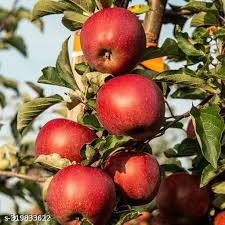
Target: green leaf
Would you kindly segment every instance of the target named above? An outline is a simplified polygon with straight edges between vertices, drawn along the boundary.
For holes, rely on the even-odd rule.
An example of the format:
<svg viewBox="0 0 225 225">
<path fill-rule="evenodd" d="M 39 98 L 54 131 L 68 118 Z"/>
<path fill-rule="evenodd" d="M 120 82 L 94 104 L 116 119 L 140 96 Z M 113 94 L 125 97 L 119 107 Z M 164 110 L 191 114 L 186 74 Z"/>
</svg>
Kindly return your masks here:
<svg viewBox="0 0 225 225">
<path fill-rule="evenodd" d="M 204 169 L 201 176 L 201 181 L 200 186 L 203 187 L 209 184 L 210 180 L 211 181 L 220 174 L 225 171 L 225 166 L 224 161 L 220 161 L 218 166 L 216 170 L 212 165 L 207 165 Z"/>
<path fill-rule="evenodd" d="M 17 94 L 19 94 L 18 85 L 17 81 L 16 81 L 12 79 L 10 79 L 0 75 L 0 85 L 2 85 L 7 88 L 13 89 Z"/>
<path fill-rule="evenodd" d="M 81 29 L 84 23 L 88 18 L 88 17 L 82 14 L 72 11 L 65 11 L 62 20 L 63 25 L 68 28 L 68 29 L 72 31 L 77 31 L 75 30 Z"/>
<path fill-rule="evenodd" d="M 68 1 L 72 3 L 83 11 L 89 14 L 90 13 L 94 12 L 95 8 L 96 4 L 95 6 L 95 1 L 93 0 L 68 0 Z"/>
<path fill-rule="evenodd" d="M 184 69 L 185 70 L 171 70 L 160 73 L 155 79 L 156 80 L 162 81 L 174 84 L 180 84 L 190 86 L 197 88 L 200 88 L 201 90 L 208 91 L 208 92 L 216 94 L 216 93 L 220 93 L 220 89 L 214 88 L 216 87 L 211 87 L 204 79 L 197 77 L 193 71 L 188 70 Z"/>
<path fill-rule="evenodd" d="M 56 65 L 56 69 L 59 76 L 61 80 L 62 80 L 66 83 L 68 87 L 74 90 L 75 90 L 79 89 L 74 78 L 72 70 L 70 63 L 69 55 L 68 50 L 68 44 L 69 38 L 65 40 L 62 46 L 62 48 L 60 53 L 57 59 Z"/>
<path fill-rule="evenodd" d="M 219 182 L 212 185 L 212 190 L 214 193 L 221 194 L 225 194 L 225 181 L 221 181 L 223 182 Z"/>
<path fill-rule="evenodd" d="M 120 218 L 118 220 L 115 224 L 116 225 L 123 225 L 124 223 L 136 218 L 141 215 L 141 213 L 135 210 L 126 210 L 122 211 L 119 211 L 115 212 L 115 215 Z"/>
<path fill-rule="evenodd" d="M 122 146 L 132 139 L 131 137 L 127 136 L 122 136 L 111 135 L 107 136 L 103 143 L 100 145 L 99 150 L 100 155 L 104 158 L 105 158 L 112 153 L 115 149 L 120 147 Z"/>
<path fill-rule="evenodd" d="M 210 12 L 201 12 L 197 14 L 192 17 L 191 26 L 195 27 L 206 26 L 219 26 L 220 24 L 219 20 L 218 19 L 218 15 L 215 14 Z"/>
<path fill-rule="evenodd" d="M 150 47 L 145 49 L 144 55 L 142 61 L 155 58 L 166 56 L 172 57 L 173 56 L 177 56 L 181 54 L 182 52 L 180 50 L 176 41 L 170 38 L 167 38 L 164 42 L 162 46 L 160 48 L 154 47 Z"/>
<path fill-rule="evenodd" d="M 150 7 L 148 4 L 136 4 L 138 5 L 130 6 L 128 9 L 129 11 L 137 15 L 138 15 L 149 12 L 151 8 Z"/>
<path fill-rule="evenodd" d="M 187 171 L 183 168 L 175 164 L 164 164 L 160 166 L 160 169 L 162 173 L 165 172 L 174 172 L 172 173 L 177 172 L 183 172 Z"/>
<path fill-rule="evenodd" d="M 40 166 L 49 170 L 55 172 L 67 166 L 72 165 L 72 164 L 69 160 L 65 158 L 61 158 L 59 154 L 55 153 L 48 155 L 42 155 L 38 156 L 38 157 L 35 161 L 35 163 L 39 164 Z"/>
<path fill-rule="evenodd" d="M 222 29 L 218 29 L 215 33 L 215 37 L 220 38 L 225 36 L 225 30 L 223 27 Z"/>
<path fill-rule="evenodd" d="M 221 195 L 223 194 L 216 196 L 216 198 L 212 201 L 214 202 L 212 202 L 215 207 L 221 209 L 221 210 L 225 209 L 225 195 Z"/>
<path fill-rule="evenodd" d="M 151 79 L 155 79 L 153 78 L 157 77 L 158 73 L 154 72 L 150 70 L 140 69 L 135 69 L 131 71 L 133 72 L 131 73 L 145 75 L 146 76 L 150 78 Z"/>
<path fill-rule="evenodd" d="M 177 28 L 176 32 L 176 36 L 177 42 L 178 45 L 181 50 L 182 51 L 186 54 L 184 55 L 190 56 L 201 57 L 205 57 L 205 55 L 203 51 L 196 49 L 194 45 L 191 42 L 189 38 L 187 33 L 183 33 Z"/>
<path fill-rule="evenodd" d="M 200 1 L 192 1 L 186 4 L 186 5 L 182 7 L 182 9 L 189 10 L 192 12 L 202 12 L 200 11 L 209 12 L 217 12 L 217 10 L 216 6 L 212 3 Z"/>
<path fill-rule="evenodd" d="M 38 0 L 33 9 L 32 14 L 32 20 L 34 20 L 47 15 L 56 14 L 60 14 L 64 12 L 66 10 L 72 10 L 76 12 L 82 12 L 82 10 L 78 7 L 68 1 L 63 1 L 45 0 Z"/>
<path fill-rule="evenodd" d="M 169 149 L 164 153 L 168 158 L 173 157 L 185 157 L 189 156 L 196 155 L 200 150 L 198 143 L 195 139 L 187 138 L 188 139 L 184 139 L 181 143 L 176 145 L 172 148 Z"/>
<path fill-rule="evenodd" d="M 75 64 L 74 68 L 76 72 L 80 75 L 83 75 L 85 73 L 90 72 L 90 68 L 89 67 L 86 63 L 82 62 L 83 63 L 79 63 Z"/>
<path fill-rule="evenodd" d="M 177 88 L 177 90 L 172 94 L 171 95 L 172 98 L 183 99 L 191 99 L 195 100 L 197 99 L 201 99 L 205 98 L 206 94 L 206 93 L 199 89 L 186 86 L 187 87 L 181 87 Z"/>
<path fill-rule="evenodd" d="M 22 54 L 25 56 L 27 56 L 26 46 L 24 41 L 22 37 L 14 35 L 12 36 L 11 36 L 7 38 L 4 39 L 4 42 L 15 48 Z"/>
<path fill-rule="evenodd" d="M 217 168 L 217 162 L 219 158 L 221 151 L 221 143 L 220 143 L 224 129 L 225 128 L 223 119 L 220 115 L 220 108 L 216 105 L 212 105 L 201 109 L 194 107 L 193 106 L 190 112 L 195 130 L 196 136 L 198 141 L 201 148 L 202 153 L 206 160 L 215 168 Z"/>
<path fill-rule="evenodd" d="M 2 91 L 0 91 L 0 104 L 3 109 L 6 105 L 6 98 Z"/>
<path fill-rule="evenodd" d="M 83 219 L 80 224 L 81 225 L 94 225 L 86 219 Z"/>
<path fill-rule="evenodd" d="M 66 82 L 62 80 L 59 76 L 56 68 L 54 67 L 47 67 L 43 69 L 42 70 L 43 75 L 38 79 L 38 82 L 41 83 L 47 84 L 60 86 L 65 87 L 67 87 Z"/>
<path fill-rule="evenodd" d="M 104 130 L 104 129 L 99 122 L 97 116 L 93 114 L 86 113 L 82 118 L 80 118 L 78 122 L 90 128 L 95 130 L 100 131 Z"/>
<path fill-rule="evenodd" d="M 31 124 L 34 119 L 44 111 L 55 104 L 59 103 L 63 101 L 62 97 L 58 95 L 54 95 L 54 96 L 39 98 L 37 98 L 31 101 L 26 103 L 21 106 L 20 107 L 18 111 L 17 122 L 17 128 L 20 133 L 23 133 L 24 129 L 29 125 Z"/>
<path fill-rule="evenodd" d="M 39 97 L 44 97 L 44 92 L 43 88 L 40 87 L 34 83 L 29 81 L 28 81 L 25 83 L 37 93 Z"/>
</svg>

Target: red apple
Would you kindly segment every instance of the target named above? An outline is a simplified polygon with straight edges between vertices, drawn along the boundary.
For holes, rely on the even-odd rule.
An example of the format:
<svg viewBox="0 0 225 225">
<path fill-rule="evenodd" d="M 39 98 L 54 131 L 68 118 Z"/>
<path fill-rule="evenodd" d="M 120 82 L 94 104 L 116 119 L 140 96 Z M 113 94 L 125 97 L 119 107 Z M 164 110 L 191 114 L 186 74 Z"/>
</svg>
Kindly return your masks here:
<svg viewBox="0 0 225 225">
<path fill-rule="evenodd" d="M 160 181 L 160 171 L 158 163 L 156 159 L 151 155 L 147 153 L 127 152 L 118 152 L 108 158 L 105 164 L 104 169 L 113 179 L 115 184 L 121 192 L 124 201 L 134 205 L 144 204 L 150 202 L 154 198 L 157 193 L 159 187 Z"/>
<path fill-rule="evenodd" d="M 61 157 L 69 159 L 69 160 L 79 162 L 83 160 L 80 154 L 80 150 L 83 145 L 88 143 L 94 140 L 96 136 L 94 132 L 88 128 L 73 121 L 66 119 L 59 119 L 54 119 L 45 124 L 40 131 L 37 137 L 35 145 L 35 152 L 36 156 L 42 155 L 48 155 L 54 153 L 58 153 Z"/>
<path fill-rule="evenodd" d="M 177 218 L 186 218 L 192 220 L 197 220 L 205 215 L 209 207 L 210 201 L 210 194 L 208 188 L 200 188 L 199 180 L 195 176 L 184 173 L 175 173 L 165 178 L 162 182 L 159 189 L 157 196 L 157 205 L 160 212 L 164 215 L 171 217 L 175 216 Z"/>
<path fill-rule="evenodd" d="M 190 219 L 175 216 L 171 217 L 172 216 L 165 216 L 161 214 L 157 215 L 157 216 L 153 218 L 151 225 L 193 225 L 193 221 L 189 220 Z"/>
<path fill-rule="evenodd" d="M 215 218 L 214 221 L 214 223 L 212 224 L 217 225 L 225 225 L 225 211 L 221 211 L 223 212 L 218 213 Z"/>
<path fill-rule="evenodd" d="M 196 136 L 194 126 L 192 121 L 191 119 L 188 123 L 187 131 L 186 131 L 188 139 L 189 138 L 196 138 Z"/>
<path fill-rule="evenodd" d="M 79 225 L 82 218 L 85 218 L 95 225 L 107 225 L 108 223 L 116 203 L 116 199 L 115 188 L 114 184 L 111 178 L 105 173 L 102 170 L 94 168 L 81 166 L 82 165 L 73 165 L 64 168 L 57 173 L 52 179 L 48 188 L 47 195 L 47 205 L 50 212 L 59 223 L 65 225 Z"/>
<path fill-rule="evenodd" d="M 110 133 L 118 135 L 127 135 L 139 140 L 146 140 L 155 136 L 158 132 L 164 120 L 165 108 L 164 100 L 162 92 L 155 82 L 142 75 L 133 74 L 129 74 L 114 78 L 106 82 L 99 90 L 96 101 L 96 110 L 101 123 Z"/>
<path fill-rule="evenodd" d="M 141 24 L 136 16 L 126 9 L 117 7 L 115 8 L 108 8 L 97 12 L 87 19 L 87 21 L 85 22 L 81 31 L 81 47 L 83 51 L 85 57 L 88 63 L 93 67 L 100 72 L 106 73 L 110 73 L 115 75 L 120 74 L 127 72 L 136 66 L 136 64 L 140 61 L 144 51 L 146 44 L 146 39 L 144 30 Z"/>
</svg>

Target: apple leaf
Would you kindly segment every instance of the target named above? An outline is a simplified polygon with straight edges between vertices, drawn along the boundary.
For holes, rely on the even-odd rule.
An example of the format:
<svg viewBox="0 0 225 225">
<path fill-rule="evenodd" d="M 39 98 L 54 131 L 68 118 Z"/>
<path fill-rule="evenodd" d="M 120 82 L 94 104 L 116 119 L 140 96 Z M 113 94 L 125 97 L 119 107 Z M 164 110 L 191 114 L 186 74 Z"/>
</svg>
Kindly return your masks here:
<svg viewBox="0 0 225 225">
<path fill-rule="evenodd" d="M 99 147 L 99 152 L 102 157 L 104 159 L 110 155 L 113 151 L 122 146 L 131 140 L 132 140 L 132 138 L 128 136 L 122 136 L 110 135 L 105 138 L 104 142 L 101 143 Z"/>
<path fill-rule="evenodd" d="M 84 125 L 90 128 L 95 130 L 100 131 L 104 130 L 104 128 L 103 128 L 98 120 L 97 116 L 93 114 L 85 113 L 81 119 L 80 117 L 78 123 L 79 121 L 79 123 Z"/>
<path fill-rule="evenodd" d="M 14 35 L 3 39 L 4 42 L 18 50 L 23 56 L 27 56 L 26 46 L 24 40 L 21 36 Z"/>
<path fill-rule="evenodd" d="M 81 225 L 94 225 L 86 219 L 83 219 L 80 224 Z"/>
<path fill-rule="evenodd" d="M 20 106 L 18 111 L 17 120 L 17 128 L 20 133 L 23 133 L 26 127 L 27 128 L 32 122 L 32 121 L 44 111 L 55 104 L 59 103 L 63 101 L 63 99 L 62 97 L 58 95 L 54 95 L 54 96 L 47 97 L 43 97 L 37 98 Z"/>
<path fill-rule="evenodd" d="M 141 215 L 141 212 L 137 212 L 139 211 L 132 209 L 130 210 L 118 211 L 113 214 L 113 217 L 117 217 L 118 218 L 116 223 L 114 224 L 117 225 L 123 225 L 124 223 L 136 218 Z"/>
<path fill-rule="evenodd" d="M 93 0 L 68 0 L 68 1 L 72 3 L 84 12 L 89 13 L 87 14 L 94 12 L 95 10 L 96 4 L 95 6 L 95 1 Z"/>
<path fill-rule="evenodd" d="M 2 91 L 0 91 L 0 104 L 3 109 L 6 105 L 6 98 Z"/>
<path fill-rule="evenodd" d="M 155 80 L 159 81 L 163 81 L 169 83 L 187 85 L 185 86 L 190 86 L 201 89 L 203 91 L 207 91 L 211 93 L 216 94 L 220 93 L 220 89 L 213 86 L 213 83 L 212 85 L 207 83 L 204 79 L 197 77 L 194 72 L 186 69 L 183 69 L 179 70 L 171 70 L 160 73 L 155 79 Z"/>
<path fill-rule="evenodd" d="M 217 195 L 215 199 L 212 201 L 214 202 L 212 202 L 215 207 L 221 209 L 221 210 L 225 209 L 225 195 L 221 194 Z"/>
<path fill-rule="evenodd" d="M 35 161 L 35 162 L 44 168 L 49 169 L 47 170 L 55 172 L 67 166 L 73 165 L 72 164 L 68 159 L 60 157 L 60 155 L 56 153 L 52 153 L 54 154 L 46 155 L 42 155 L 38 156 L 38 157 Z"/>
<path fill-rule="evenodd" d="M 216 8 L 215 4 L 209 2 L 197 1 L 193 1 L 186 4 L 186 5 L 182 7 L 182 9 L 189 10 L 192 12 L 203 12 L 201 11 L 208 12 L 217 12 L 217 8 Z"/>
<path fill-rule="evenodd" d="M 147 4 L 136 4 L 138 5 L 130 6 L 128 9 L 129 11 L 137 15 L 143 14 L 149 12 L 151 9 L 149 5 Z"/>
<path fill-rule="evenodd" d="M 195 100 L 198 99 L 202 99 L 206 97 L 206 93 L 201 90 L 197 88 L 194 88 L 186 86 L 185 87 L 181 87 L 177 88 L 177 90 L 170 95 L 172 98 L 183 99 L 191 99 Z"/>
<path fill-rule="evenodd" d="M 66 10 L 72 10 L 76 12 L 82 12 L 82 10 L 78 7 L 71 3 L 72 2 L 61 0 L 63 1 L 45 0 L 38 0 L 34 7 L 33 6 L 32 16 L 32 20 L 35 20 L 39 18 L 47 15 L 56 14 L 60 14 L 64 12 Z"/>
<path fill-rule="evenodd" d="M 56 67 L 47 67 L 42 70 L 43 74 L 39 79 L 38 82 L 48 84 L 61 86 L 71 88 L 69 89 L 75 90 L 79 89 L 75 80 L 73 74 L 69 58 L 68 47 L 68 42 L 69 38 L 64 41 L 64 42 L 60 53 L 57 59 Z"/>
<path fill-rule="evenodd" d="M 198 143 L 195 139 L 187 138 L 182 141 L 181 144 L 177 144 L 172 148 L 169 149 L 164 153 L 168 158 L 173 157 L 184 157 L 191 156 L 197 154 L 200 150 Z"/>
<path fill-rule="evenodd" d="M 28 81 L 25 83 L 37 93 L 39 97 L 44 97 L 44 92 L 43 88 L 42 88 L 34 83 L 29 81 Z"/>
<path fill-rule="evenodd" d="M 56 220 L 49 216 L 48 215 L 47 213 L 46 217 L 47 219 L 46 220 L 42 220 L 38 221 L 38 223 L 36 224 L 41 225 L 59 225 L 59 224 Z M 48 219 L 49 218 L 51 219 Z"/>
<path fill-rule="evenodd" d="M 221 194 L 225 194 L 225 181 L 221 181 L 223 182 L 219 182 L 212 185 L 212 190 L 214 193 Z"/>
<path fill-rule="evenodd" d="M 68 87 L 67 86 L 66 82 L 62 80 L 59 76 L 57 72 L 57 69 L 54 67 L 45 67 L 42 71 L 43 75 L 38 79 L 38 82 L 41 83 L 47 84 L 60 86 L 64 87 Z"/>
<path fill-rule="evenodd" d="M 202 171 L 200 186 L 203 187 L 207 185 L 211 181 L 220 174 L 225 171 L 225 162 L 224 160 L 220 160 L 218 164 L 219 164 L 217 168 L 216 169 L 211 165 L 210 164 L 204 168 L 203 173 Z"/>
<path fill-rule="evenodd" d="M 84 23 L 88 18 L 88 17 L 80 13 L 79 13 L 72 11 L 64 11 L 64 15 L 62 19 L 62 22 L 64 26 L 68 28 L 68 29 L 72 31 L 77 31 L 75 30 L 81 29 Z"/>
<path fill-rule="evenodd" d="M 9 88 L 13 90 L 18 94 L 19 94 L 18 85 L 17 81 L 16 81 L 12 79 L 7 78 L 1 75 L 0 76 L 0 85 L 5 86 L 3 87 Z"/>
<path fill-rule="evenodd" d="M 172 57 L 181 55 L 183 54 L 181 50 L 180 50 L 176 41 L 170 38 L 167 38 L 164 42 L 162 46 L 160 48 L 156 47 L 152 47 L 146 48 L 143 56 L 142 61 L 144 61 L 150 59 L 166 56 Z"/>
<path fill-rule="evenodd" d="M 201 12 L 197 14 L 196 14 L 192 17 L 191 26 L 195 27 L 206 26 L 219 26 L 220 22 L 219 23 L 218 17 L 215 13 L 209 12 Z"/>
<path fill-rule="evenodd" d="M 84 62 L 80 63 L 75 64 L 74 68 L 76 72 L 80 75 L 82 75 L 88 72 L 90 72 L 90 67 Z"/>
<path fill-rule="evenodd" d="M 61 52 L 60 53 L 57 59 L 56 66 L 56 68 L 60 78 L 68 85 L 68 87 L 74 90 L 77 90 L 78 88 L 78 87 L 74 78 L 70 62 L 68 50 L 68 44 L 69 38 L 67 38 L 64 42 L 62 46 Z"/>
<path fill-rule="evenodd" d="M 164 164 L 160 165 L 160 170 L 162 174 L 166 172 L 173 172 L 171 173 L 178 172 L 186 172 L 186 170 L 180 166 L 175 164 Z"/>
<path fill-rule="evenodd" d="M 215 168 L 217 168 L 217 162 L 219 158 L 221 151 L 221 143 L 220 143 L 224 129 L 225 128 L 223 118 L 220 116 L 219 111 L 220 113 L 220 108 L 216 105 L 210 105 L 210 106 L 199 109 L 193 106 L 190 112 L 190 113 L 192 117 L 192 121 L 195 129 L 196 136 L 200 146 L 203 155 L 208 162 Z"/>
</svg>

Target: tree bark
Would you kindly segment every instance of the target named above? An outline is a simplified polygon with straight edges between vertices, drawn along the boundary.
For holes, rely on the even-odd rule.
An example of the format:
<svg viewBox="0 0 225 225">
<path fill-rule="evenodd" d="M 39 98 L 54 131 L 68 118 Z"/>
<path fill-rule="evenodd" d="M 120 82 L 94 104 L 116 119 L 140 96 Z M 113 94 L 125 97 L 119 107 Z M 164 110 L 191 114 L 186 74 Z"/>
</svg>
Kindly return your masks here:
<svg viewBox="0 0 225 225">
<path fill-rule="evenodd" d="M 163 20 L 163 17 L 167 1 L 168 0 L 148 0 L 149 5 L 151 5 L 151 12 L 150 10 L 147 14 L 146 12 L 145 18 L 143 24 L 144 28 L 146 33 L 147 43 L 156 43 L 157 45 L 159 37 L 162 24 Z"/>
</svg>

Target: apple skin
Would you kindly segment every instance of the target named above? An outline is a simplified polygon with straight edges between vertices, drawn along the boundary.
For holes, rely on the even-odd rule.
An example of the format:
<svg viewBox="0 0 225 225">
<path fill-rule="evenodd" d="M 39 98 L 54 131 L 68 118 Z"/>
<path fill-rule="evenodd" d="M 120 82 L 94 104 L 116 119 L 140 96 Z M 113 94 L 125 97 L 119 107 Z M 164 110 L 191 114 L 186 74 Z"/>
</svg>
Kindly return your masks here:
<svg viewBox="0 0 225 225">
<path fill-rule="evenodd" d="M 217 225 L 225 225 L 225 211 L 221 211 L 223 212 L 218 213 L 215 218 L 214 221 L 214 223 L 212 224 Z"/>
<path fill-rule="evenodd" d="M 160 172 L 159 165 L 156 159 L 151 155 L 147 153 L 129 152 L 117 152 L 106 160 L 104 167 L 104 169 L 112 178 L 117 187 L 121 192 L 122 199 L 126 202 L 132 205 L 136 205 L 145 204 L 151 201 L 156 195 L 159 187 L 160 181 Z"/>
<path fill-rule="evenodd" d="M 97 95 L 96 104 L 96 110 L 100 121 L 106 130 L 108 130 L 111 134 L 120 135 L 127 135 L 132 137 L 138 141 L 146 140 L 154 137 L 158 132 L 164 120 L 165 110 L 165 105 L 163 95 L 160 89 L 155 82 L 142 75 L 132 74 L 125 75 L 114 78 L 106 82 L 100 89 Z"/>
<path fill-rule="evenodd" d="M 187 132 L 187 137 L 190 138 L 196 138 L 196 136 L 194 126 L 192 121 L 191 119 L 188 123 L 187 129 L 186 134 Z"/>
<path fill-rule="evenodd" d="M 163 214 L 161 214 L 157 215 L 157 216 L 153 218 L 151 225 L 193 225 L 193 221 L 189 220 L 190 219 L 175 216 L 173 217 L 170 216 L 170 217 L 162 215 Z"/>
<path fill-rule="evenodd" d="M 104 73 L 110 73 L 114 75 L 122 74 L 127 72 L 134 68 L 141 59 L 146 45 L 146 39 L 144 30 L 141 23 L 136 16 L 126 9 L 117 7 L 100 10 L 87 19 L 87 21 L 85 22 L 81 31 L 81 47 L 85 57 L 88 63 L 98 71 Z"/>
<path fill-rule="evenodd" d="M 157 206 L 161 214 L 165 215 L 163 216 L 182 218 L 186 218 L 194 221 L 199 219 L 206 214 L 209 207 L 210 201 L 210 193 L 208 188 L 204 187 L 205 188 L 200 188 L 200 184 L 198 180 L 195 176 L 184 173 L 174 173 L 164 179 L 161 183 L 156 199 Z"/>
<path fill-rule="evenodd" d="M 35 155 L 38 156 L 42 154 L 47 155 L 54 153 L 58 153 L 61 157 L 66 158 L 72 161 L 81 162 L 82 158 L 80 154 L 80 150 L 83 145 L 89 143 L 94 140 L 96 136 L 94 132 L 88 128 L 75 122 L 71 120 L 59 118 L 58 119 L 54 119 L 48 122 L 43 126 L 38 135 L 36 139 L 35 146 Z"/>
<path fill-rule="evenodd" d="M 47 191 L 47 205 L 50 212 L 59 223 L 65 225 L 79 225 L 80 221 L 76 217 L 81 215 L 87 219 L 95 225 L 107 225 L 108 223 L 116 203 L 116 199 L 115 186 L 112 180 L 106 173 L 99 169 L 89 167 L 85 167 L 80 165 L 73 165 L 64 168 L 55 175 L 51 181 Z"/>
</svg>

